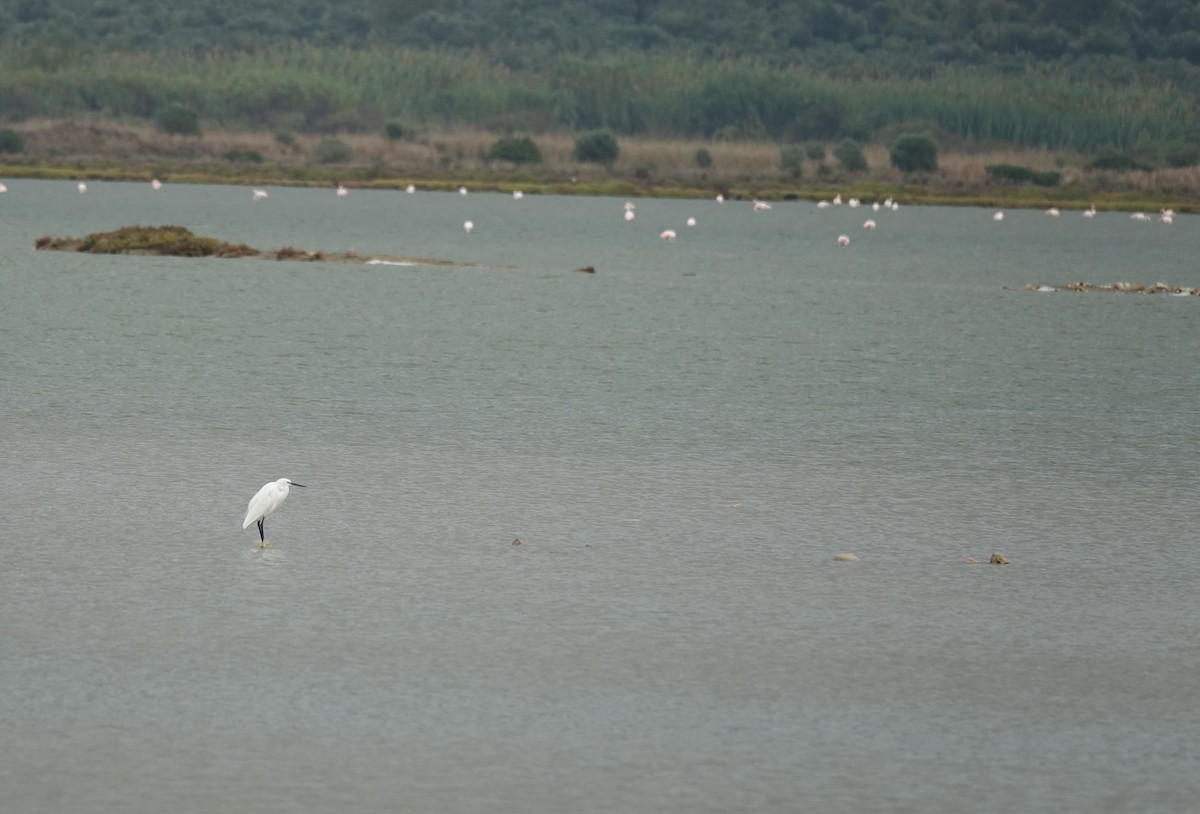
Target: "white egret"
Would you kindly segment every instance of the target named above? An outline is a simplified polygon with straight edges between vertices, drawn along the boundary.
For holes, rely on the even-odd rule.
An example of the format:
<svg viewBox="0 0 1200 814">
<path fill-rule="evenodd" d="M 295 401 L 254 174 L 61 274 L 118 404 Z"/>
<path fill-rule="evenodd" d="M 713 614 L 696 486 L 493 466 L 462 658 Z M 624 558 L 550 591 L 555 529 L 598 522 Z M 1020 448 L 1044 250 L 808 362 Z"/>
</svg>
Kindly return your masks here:
<svg viewBox="0 0 1200 814">
<path fill-rule="evenodd" d="M 687 227 L 694 227 L 697 222 L 695 217 L 689 217 L 686 222 Z"/>
<path fill-rule="evenodd" d="M 677 239 L 677 234 L 674 230 L 670 229 L 666 229 L 660 233 L 660 238 L 668 242 L 673 242 Z"/>
<path fill-rule="evenodd" d="M 344 197 L 348 195 L 348 190 L 343 184 L 339 183 L 336 189 L 336 195 L 339 197 Z"/>
<path fill-rule="evenodd" d="M 848 247 L 850 243 L 850 240 L 848 236 L 843 234 L 837 238 L 838 245 L 841 247 Z"/>
<path fill-rule="evenodd" d="M 624 219 L 628 222 L 632 222 L 635 218 L 635 214 L 633 210 L 627 209 L 624 214 Z"/>
<path fill-rule="evenodd" d="M 282 478 L 275 481 L 269 482 L 260 489 L 249 502 L 246 516 L 243 523 L 243 529 L 248 528 L 250 524 L 256 522 L 260 536 L 260 547 L 268 547 L 265 538 L 264 527 L 265 517 L 279 508 L 289 494 L 289 486 L 296 486 L 307 488 L 302 484 L 296 483 L 286 478 Z"/>
<path fill-rule="evenodd" d="M 471 234 L 474 228 L 474 223 L 470 220 L 466 220 L 463 225 L 464 230 L 467 234 Z"/>
<path fill-rule="evenodd" d="M 769 203 L 755 199 L 753 199 L 753 211 L 768 211 L 772 209 L 772 207 Z"/>
<path fill-rule="evenodd" d="M 254 201 L 266 200 L 269 196 L 266 190 L 255 188 L 252 191 L 252 197 Z"/>
<path fill-rule="evenodd" d="M 77 188 L 80 194 L 87 193 L 87 186 L 85 182 L 80 182 L 77 184 Z"/>
<path fill-rule="evenodd" d="M 161 190 L 163 184 L 159 179 L 155 178 L 151 181 L 152 190 L 153 189 L 156 191 Z"/>
</svg>

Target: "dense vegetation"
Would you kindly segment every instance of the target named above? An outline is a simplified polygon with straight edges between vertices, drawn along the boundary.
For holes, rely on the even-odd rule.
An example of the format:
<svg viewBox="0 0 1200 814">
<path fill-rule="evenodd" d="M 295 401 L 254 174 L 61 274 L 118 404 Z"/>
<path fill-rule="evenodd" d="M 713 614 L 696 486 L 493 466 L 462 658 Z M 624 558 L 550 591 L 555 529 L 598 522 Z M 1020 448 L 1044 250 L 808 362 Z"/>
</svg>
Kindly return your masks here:
<svg viewBox="0 0 1200 814">
<path fill-rule="evenodd" d="M 1095 152 L 1106 148 L 1158 162 L 1195 155 L 1200 74 L 1200 0 L 510 0 L 306 0 L 286 4 L 241 0 L 18 0 L 0 7 L 0 123 L 83 113 L 155 121 L 168 132 L 192 133 L 210 125 L 294 132 L 375 132 L 397 137 L 421 127 L 473 126 L 500 134 L 608 130 L 620 135 L 680 136 L 707 139 L 764 138 L 784 142 L 890 139 L 907 132 L 929 132 L 940 140 L 993 141 Z"/>
<path fill-rule="evenodd" d="M 210 49 L 215 47 L 256 48 L 265 42 L 300 41 L 323 45 L 379 45 L 484 51 L 519 69 L 567 53 L 589 58 L 623 50 L 668 49 L 708 57 L 757 57 L 779 64 L 800 61 L 815 67 L 877 64 L 882 53 L 887 70 L 921 71 L 942 63 L 1004 63 L 1020 67 L 1024 60 L 1054 61 L 1096 56 L 1137 60 L 1180 60 L 1200 65 L 1200 10 L 1194 0 L 739 0 L 301 0 L 287 4 L 262 0 L 16 0 L 0 7 L 0 37 L 28 41 L 53 33 L 120 49 Z"/>
</svg>

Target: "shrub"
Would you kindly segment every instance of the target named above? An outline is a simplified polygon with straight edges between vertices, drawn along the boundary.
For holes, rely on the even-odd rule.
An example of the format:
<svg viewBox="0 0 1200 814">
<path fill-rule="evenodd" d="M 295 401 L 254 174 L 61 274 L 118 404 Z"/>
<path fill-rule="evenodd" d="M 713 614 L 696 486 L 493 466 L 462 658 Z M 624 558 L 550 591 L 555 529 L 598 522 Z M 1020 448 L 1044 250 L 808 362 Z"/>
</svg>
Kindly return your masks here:
<svg viewBox="0 0 1200 814">
<path fill-rule="evenodd" d="M 808 144 L 804 149 L 806 158 L 814 162 L 823 162 L 826 157 L 826 152 L 824 146 L 816 142 Z"/>
<path fill-rule="evenodd" d="M 196 111 L 180 103 L 170 103 L 160 108 L 155 116 L 155 124 L 158 129 L 169 134 L 191 136 L 201 136 L 201 129 L 199 123 L 199 117 Z"/>
<path fill-rule="evenodd" d="M 353 158 L 353 151 L 348 145 L 336 138 L 322 138 L 315 146 L 313 152 L 313 159 L 320 164 L 346 163 Z"/>
<path fill-rule="evenodd" d="M 598 163 L 610 165 L 616 161 L 619 153 L 619 147 L 616 137 L 606 129 L 583 134 L 576 139 L 573 155 L 576 161 Z"/>
<path fill-rule="evenodd" d="M 24 143 L 22 137 L 16 132 L 8 128 L 0 129 L 0 153 L 10 153 L 14 154 L 23 152 L 24 148 Z"/>
<path fill-rule="evenodd" d="M 929 135 L 910 133 L 900 136 L 893 145 L 890 151 L 890 161 L 892 165 L 904 172 L 935 172 L 938 166 L 937 147 L 935 142 Z"/>
<path fill-rule="evenodd" d="M 491 146 L 487 156 L 489 160 L 507 161 L 517 164 L 533 164 L 542 163 L 543 157 L 536 143 L 529 137 L 506 136 L 496 140 Z"/>
<path fill-rule="evenodd" d="M 259 164 L 263 163 L 264 159 L 262 155 L 258 151 L 250 150 L 231 150 L 221 155 L 226 160 L 232 162 L 252 163 Z"/>
<path fill-rule="evenodd" d="M 995 180 L 1020 184 L 1030 182 L 1036 185 L 1049 187 L 1058 185 L 1061 179 L 1061 173 L 1051 171 L 1045 172 L 1039 172 L 1023 166 L 1007 164 L 985 165 L 985 172 Z"/>
<path fill-rule="evenodd" d="M 292 149 L 296 148 L 297 144 L 295 135 L 289 131 L 277 131 L 274 136 L 276 142 L 280 145 L 287 148 Z"/>
<path fill-rule="evenodd" d="M 706 169 L 711 167 L 713 161 L 711 154 L 706 148 L 702 147 L 697 149 L 694 155 L 694 162 L 698 167 Z"/>
<path fill-rule="evenodd" d="M 1185 142 L 1173 142 L 1163 146 L 1161 153 L 1163 161 L 1170 167 L 1181 168 L 1194 166 L 1200 163 L 1200 146 Z"/>
<path fill-rule="evenodd" d="M 1137 161 L 1128 155 L 1112 151 L 1106 151 L 1099 154 L 1086 168 L 1093 169 L 1098 169 L 1120 171 L 1138 170 L 1147 171 L 1152 168 L 1147 165 Z"/>
<path fill-rule="evenodd" d="M 803 163 L 806 157 L 806 153 L 804 149 L 797 145 L 791 145 L 781 148 L 780 155 L 780 164 L 783 169 L 791 174 L 793 178 L 801 178 Z"/>
<path fill-rule="evenodd" d="M 405 129 L 399 122 L 387 122 L 384 129 L 385 136 L 390 140 L 395 141 L 404 138 L 405 134 Z"/>
<path fill-rule="evenodd" d="M 994 179 L 1000 181 L 1007 181 L 1015 183 L 1024 183 L 1032 180 L 1033 172 L 1031 169 L 1023 166 L 1006 164 L 985 165 L 985 172 Z"/>
<path fill-rule="evenodd" d="M 850 171 L 864 171 L 868 169 L 868 163 L 860 145 L 852 139 L 844 139 L 833 150 L 834 155 L 845 170 Z"/>
</svg>

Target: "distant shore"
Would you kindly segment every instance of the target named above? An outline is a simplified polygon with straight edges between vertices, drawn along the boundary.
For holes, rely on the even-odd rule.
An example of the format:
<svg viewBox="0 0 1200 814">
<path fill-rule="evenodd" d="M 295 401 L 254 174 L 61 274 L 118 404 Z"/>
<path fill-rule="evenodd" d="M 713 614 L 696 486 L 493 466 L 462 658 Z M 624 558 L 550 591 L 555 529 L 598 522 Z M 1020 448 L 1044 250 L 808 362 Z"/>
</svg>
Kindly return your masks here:
<svg viewBox="0 0 1200 814">
<path fill-rule="evenodd" d="M 1200 212 L 1200 169 L 1116 172 L 1086 170 L 1083 157 L 1037 150 L 1018 151 L 1002 147 L 941 153 L 938 172 L 906 176 L 889 166 L 887 150 L 877 144 L 864 147 L 870 170 L 846 173 L 834 161 L 806 162 L 797 175 L 780 167 L 780 145 L 767 142 L 699 142 L 622 138 L 620 158 L 609 167 L 575 162 L 570 155 L 573 139 L 564 133 L 537 136 L 545 161 L 526 166 L 487 161 L 484 156 L 495 134 L 456 131 L 424 134 L 419 140 L 394 142 L 380 136 L 345 134 L 334 137 L 298 136 L 283 141 L 268 133 L 213 132 L 200 137 L 168 136 L 149 127 L 108 122 L 47 121 L 27 123 L 19 128 L 28 147 L 19 155 L 0 155 L 0 181 L 18 179 L 146 181 L 156 177 L 165 183 L 297 186 L 402 189 L 411 184 L 423 190 L 455 190 L 464 185 L 475 191 L 535 194 L 687 198 L 725 197 L 730 200 L 812 200 L 856 197 L 867 203 L 891 198 L 903 204 L 1028 208 L 1088 209 L 1156 212 L 1165 206 L 1179 212 Z M 1050 187 L 994 182 L 984 168 L 1000 162 L 1062 173 L 1062 184 Z M 322 139 L 335 138 L 348 148 L 349 158 L 337 163 L 320 163 L 313 158 Z M 712 159 L 706 167 L 697 166 L 695 156 L 703 148 Z"/>
</svg>

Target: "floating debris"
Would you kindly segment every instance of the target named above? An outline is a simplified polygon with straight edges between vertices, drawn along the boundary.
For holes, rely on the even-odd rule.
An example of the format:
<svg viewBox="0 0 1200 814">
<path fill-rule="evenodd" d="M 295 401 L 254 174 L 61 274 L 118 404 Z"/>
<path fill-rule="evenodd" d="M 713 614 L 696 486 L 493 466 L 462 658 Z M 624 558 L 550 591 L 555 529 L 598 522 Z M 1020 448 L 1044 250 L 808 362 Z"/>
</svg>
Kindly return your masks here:
<svg viewBox="0 0 1200 814">
<path fill-rule="evenodd" d="M 840 552 L 833 556 L 833 561 L 846 562 L 855 562 L 859 561 L 859 557 L 851 552 Z"/>
</svg>

